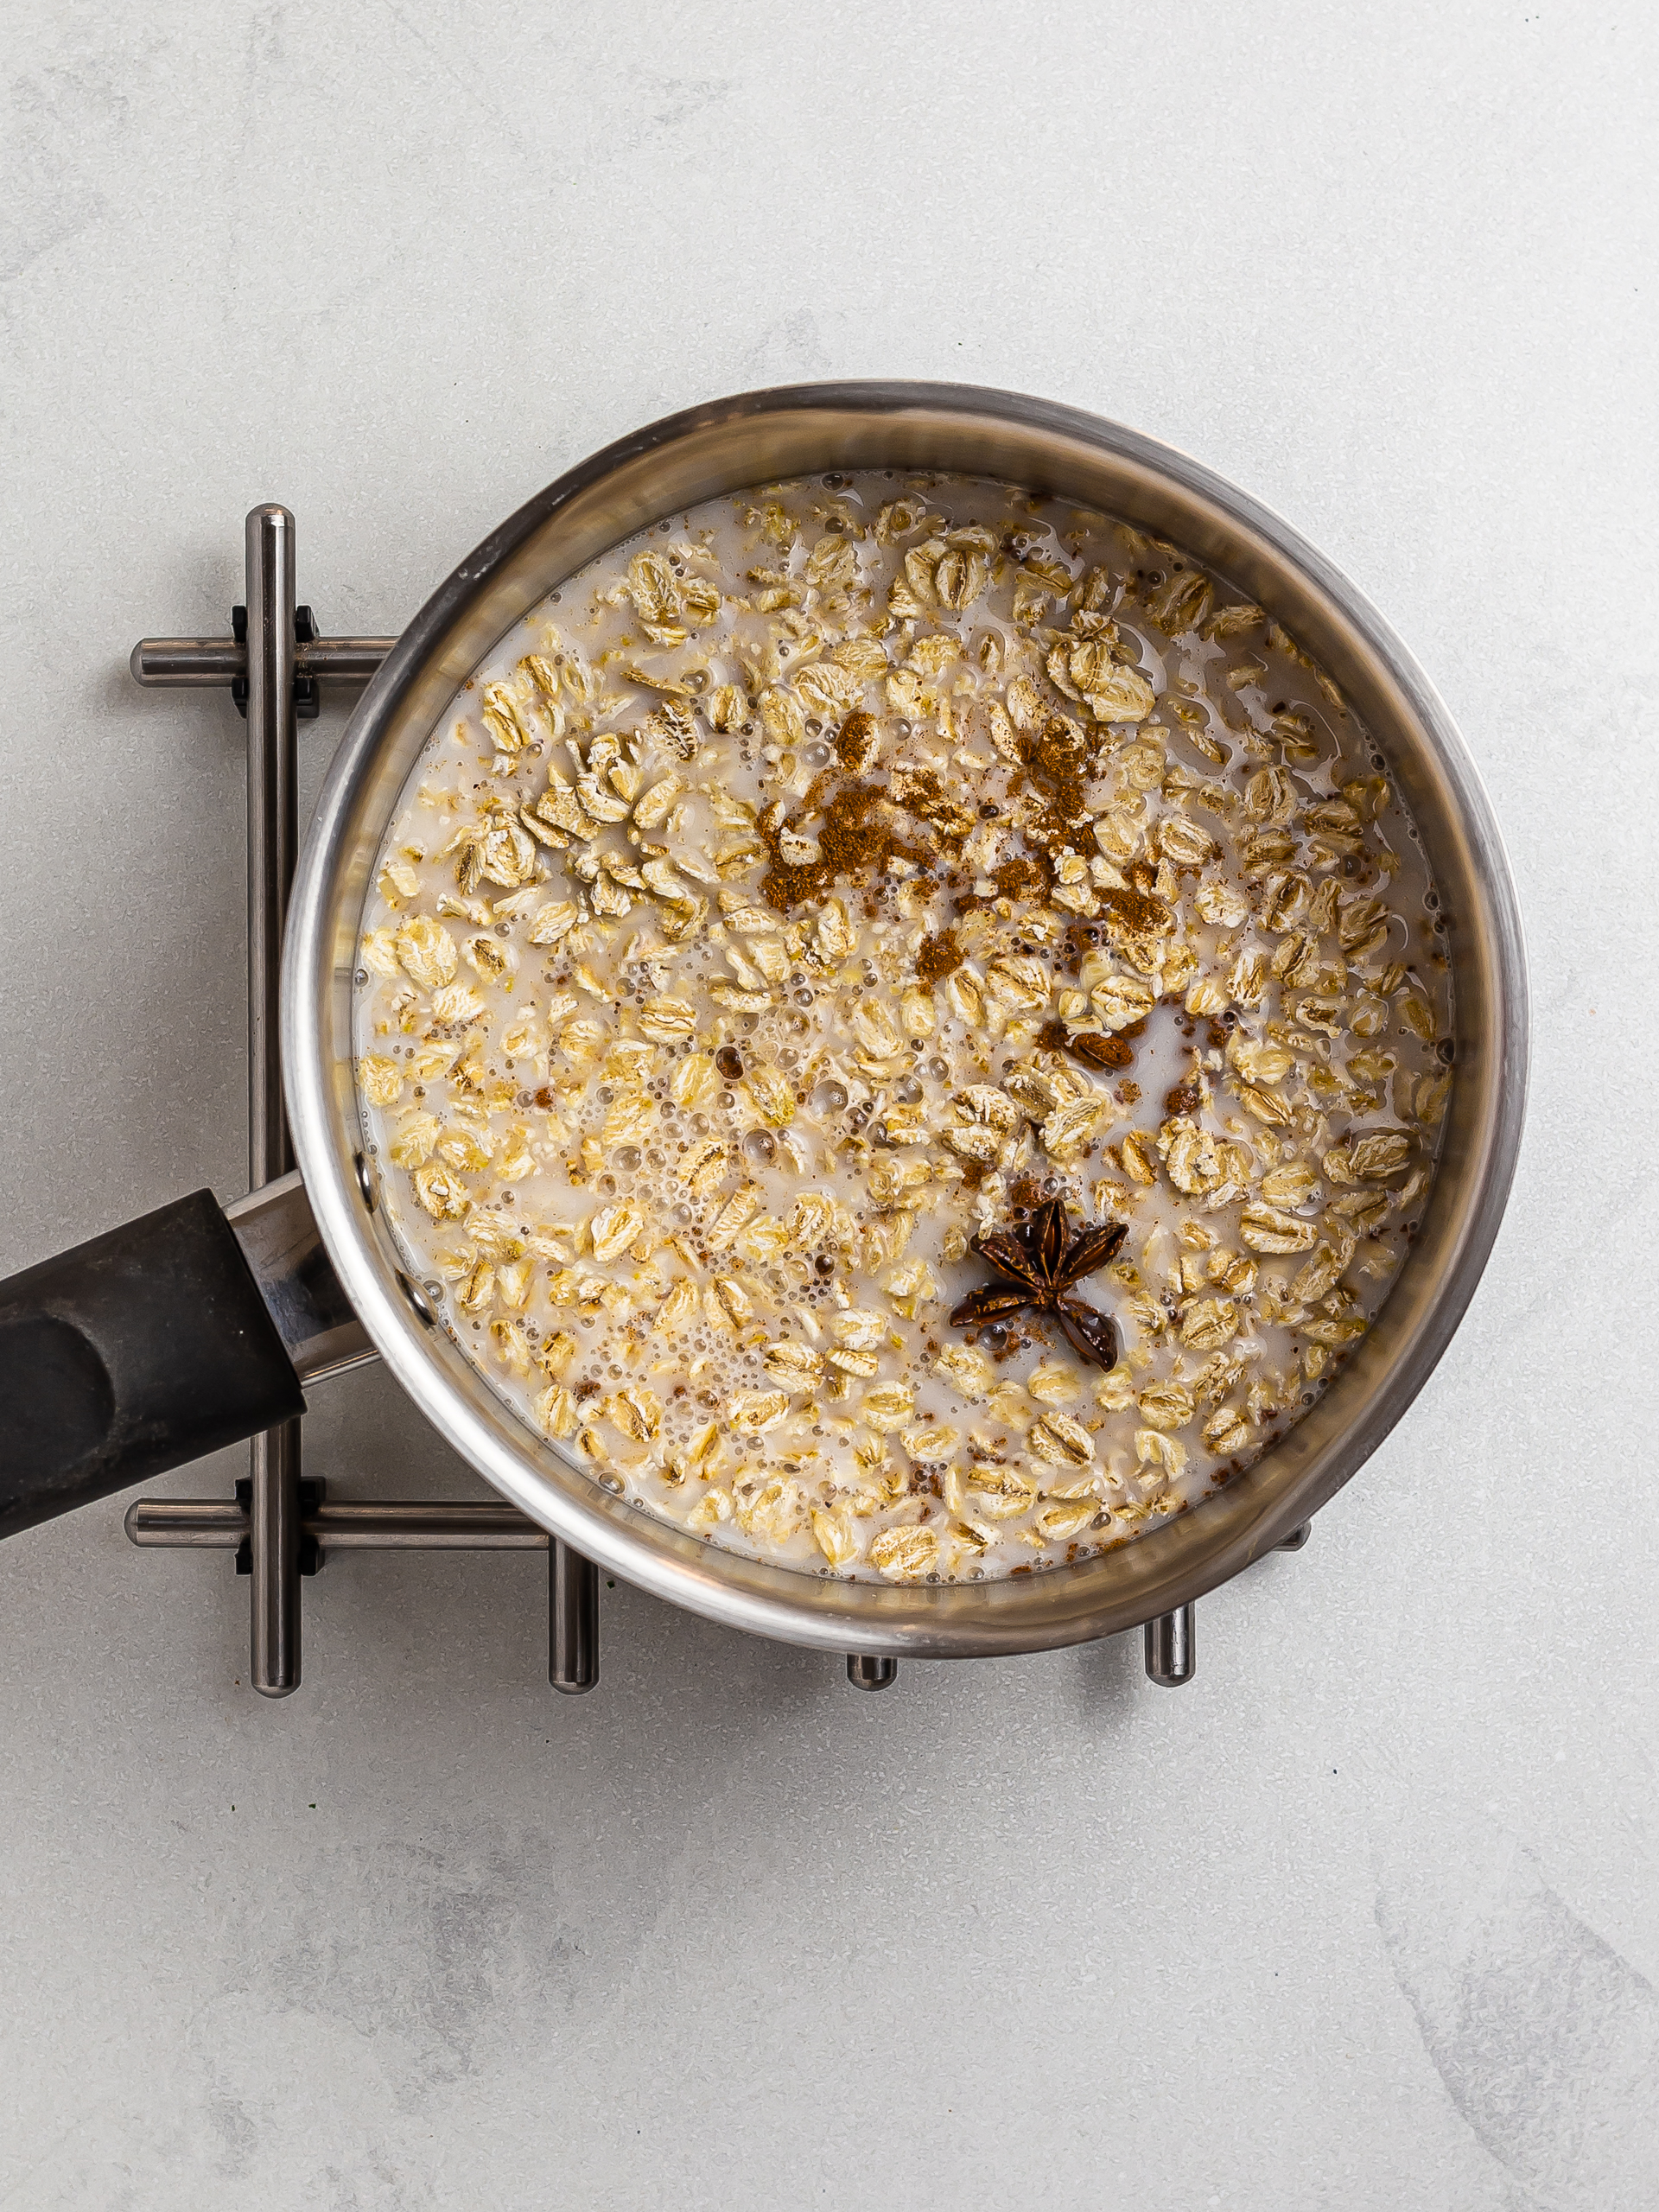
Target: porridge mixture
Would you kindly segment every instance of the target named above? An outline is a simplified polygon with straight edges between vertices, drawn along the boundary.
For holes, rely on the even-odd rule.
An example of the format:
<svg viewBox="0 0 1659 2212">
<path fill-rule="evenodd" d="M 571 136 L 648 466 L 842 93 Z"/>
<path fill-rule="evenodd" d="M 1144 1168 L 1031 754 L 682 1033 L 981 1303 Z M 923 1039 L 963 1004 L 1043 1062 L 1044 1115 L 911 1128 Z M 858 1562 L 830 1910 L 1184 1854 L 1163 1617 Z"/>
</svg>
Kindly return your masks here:
<svg viewBox="0 0 1659 2212">
<path fill-rule="evenodd" d="M 713 1541 L 818 1573 L 915 1581 L 1022 1573 L 1120 1543 L 1229 1481 L 1301 1415 L 1376 1315 L 1421 1211 L 1452 1075 L 1445 930 L 1416 836 L 1335 686 L 1282 630 L 1176 550 L 1100 515 L 985 481 L 875 474 L 806 479 L 707 505 L 607 554 L 536 608 L 465 688 L 410 779 L 364 916 L 356 1020 L 359 1096 L 392 1230 L 455 1340 L 516 1411 L 620 1496 Z"/>
</svg>

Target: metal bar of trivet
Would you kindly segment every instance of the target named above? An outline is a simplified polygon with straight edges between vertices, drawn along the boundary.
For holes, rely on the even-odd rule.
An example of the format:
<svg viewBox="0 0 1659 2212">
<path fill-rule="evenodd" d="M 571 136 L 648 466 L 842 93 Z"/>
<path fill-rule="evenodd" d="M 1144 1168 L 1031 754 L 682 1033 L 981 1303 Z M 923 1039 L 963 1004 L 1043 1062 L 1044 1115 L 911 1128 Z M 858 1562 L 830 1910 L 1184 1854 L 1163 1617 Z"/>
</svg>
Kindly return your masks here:
<svg viewBox="0 0 1659 2212">
<path fill-rule="evenodd" d="M 596 1565 L 556 1538 L 550 1546 L 550 1640 L 549 1679 L 554 1688 L 565 1694 L 582 1694 L 594 1687 L 599 1678 L 599 1619 L 598 1577 Z"/>
<path fill-rule="evenodd" d="M 224 638 L 146 639 L 135 646 L 129 664 L 137 682 L 149 687 L 194 688 L 245 683 L 248 675 L 248 648 L 245 639 Z M 361 683 L 368 682 L 396 643 L 396 639 L 369 638 L 320 639 L 299 637 L 295 643 L 294 667 L 301 683 L 318 679 Z"/>
<path fill-rule="evenodd" d="M 546 1531 L 505 1501 L 347 1503 L 318 1497 L 302 1512 L 302 1533 L 321 1549 L 437 1549 L 545 1550 L 550 1540 Z M 137 1546 L 235 1550 L 249 1538 L 249 1510 L 239 1500 L 147 1498 L 137 1501 L 128 1510 L 125 1525 L 130 1540 Z"/>
<path fill-rule="evenodd" d="M 249 1178 L 254 1190 L 289 1173 L 294 1165 L 283 1100 L 278 1032 L 278 998 L 283 925 L 297 851 L 297 758 L 295 652 L 296 600 L 294 521 L 285 507 L 266 504 L 251 511 L 245 524 L 249 1050 Z M 296 1419 L 253 1439 L 250 1449 L 251 1488 L 248 1534 L 251 1585 L 251 1681 L 260 1694 L 275 1697 L 290 1694 L 301 1679 L 301 1424 Z"/>
</svg>

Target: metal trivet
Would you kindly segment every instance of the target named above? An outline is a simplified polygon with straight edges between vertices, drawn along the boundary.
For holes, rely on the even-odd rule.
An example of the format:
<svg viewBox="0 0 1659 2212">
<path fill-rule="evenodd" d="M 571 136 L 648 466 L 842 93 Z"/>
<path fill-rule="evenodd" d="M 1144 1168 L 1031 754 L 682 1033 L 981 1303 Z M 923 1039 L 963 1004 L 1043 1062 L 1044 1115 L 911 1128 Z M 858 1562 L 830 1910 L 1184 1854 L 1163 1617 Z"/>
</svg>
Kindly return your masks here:
<svg viewBox="0 0 1659 2212">
<path fill-rule="evenodd" d="M 249 1185 L 254 1192 L 295 1171 L 282 1096 L 276 1017 L 283 934 L 297 847 L 297 721 L 318 715 L 320 683 L 366 684 L 397 643 L 396 638 L 321 638 L 310 606 L 297 604 L 294 518 L 286 508 L 268 503 L 251 509 L 245 522 L 245 604 L 232 607 L 231 637 L 144 639 L 132 650 L 131 674 L 143 686 L 228 686 L 248 730 Z M 370 1502 L 329 1500 L 323 1480 L 302 1478 L 301 1423 L 297 1419 L 251 1440 L 249 1473 L 231 1500 L 139 1498 L 125 1515 L 126 1533 L 135 1546 L 232 1550 L 251 1584 L 251 1681 L 264 1696 L 287 1696 L 301 1681 L 301 1580 L 319 1572 L 329 1550 L 545 1550 L 549 1553 L 550 1680 L 556 1690 L 575 1694 L 593 1688 L 599 1677 L 599 1577 L 593 1563 L 505 1501 Z M 1153 1682 L 1173 1688 L 1193 1675 L 1195 1607 L 1191 1604 L 1145 1624 L 1145 1666 Z M 895 1659 L 855 1654 L 847 1658 L 849 1681 L 867 1690 L 884 1689 L 897 1677 Z M 1306 1523 L 1276 1548 L 1300 1551 L 1310 1534 Z"/>
</svg>

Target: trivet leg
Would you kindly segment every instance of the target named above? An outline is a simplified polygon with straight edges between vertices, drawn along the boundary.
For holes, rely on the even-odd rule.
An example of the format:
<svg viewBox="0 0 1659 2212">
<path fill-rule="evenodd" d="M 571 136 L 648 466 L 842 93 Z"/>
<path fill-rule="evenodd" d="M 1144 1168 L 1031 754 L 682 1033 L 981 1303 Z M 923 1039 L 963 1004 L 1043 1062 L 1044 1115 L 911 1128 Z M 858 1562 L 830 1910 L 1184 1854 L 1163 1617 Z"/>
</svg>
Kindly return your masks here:
<svg viewBox="0 0 1659 2212">
<path fill-rule="evenodd" d="M 1161 1687 L 1179 1687 L 1191 1680 L 1195 1671 L 1195 1607 L 1190 1604 L 1146 1623 L 1144 1633 L 1145 1668 L 1150 1680 Z"/>
<path fill-rule="evenodd" d="M 256 1688 L 267 1696 L 283 1696 L 297 1686 L 300 1677 L 300 1625 L 299 1583 L 302 1522 L 300 1488 L 301 1422 L 295 1421 L 254 1439 L 251 1445 L 250 1547 L 251 1556 L 251 1677 Z"/>
<path fill-rule="evenodd" d="M 849 1681 L 853 1685 L 867 1691 L 877 1691 L 891 1686 L 897 1676 L 897 1661 L 890 1656 L 854 1654 L 848 1656 L 846 1663 Z"/>
<path fill-rule="evenodd" d="M 594 1687 L 599 1680 L 599 1591 L 597 1567 L 555 1536 L 550 1539 L 550 1680 L 554 1688 L 569 1694 L 582 1694 Z"/>
<path fill-rule="evenodd" d="M 278 1045 L 278 991 L 285 911 L 296 856 L 296 567 L 293 517 L 282 506 L 265 505 L 251 511 L 246 522 L 247 744 L 248 749 L 249 1173 L 254 1190 L 289 1172 L 293 1164 L 283 1107 Z M 251 1448 L 251 1675 L 256 1690 L 270 1697 L 289 1694 L 300 1682 L 300 1424 L 296 1421 L 255 1440 Z"/>
</svg>

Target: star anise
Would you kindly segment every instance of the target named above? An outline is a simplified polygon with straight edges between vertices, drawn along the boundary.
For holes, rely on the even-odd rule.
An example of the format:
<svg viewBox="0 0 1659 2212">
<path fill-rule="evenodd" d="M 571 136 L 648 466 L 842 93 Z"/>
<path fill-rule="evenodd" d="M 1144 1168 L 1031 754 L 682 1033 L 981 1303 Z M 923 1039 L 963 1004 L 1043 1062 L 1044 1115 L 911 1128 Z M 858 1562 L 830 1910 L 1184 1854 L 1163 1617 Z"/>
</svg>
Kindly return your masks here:
<svg viewBox="0 0 1659 2212">
<path fill-rule="evenodd" d="M 1037 1206 L 1028 1220 L 1010 1230 L 990 1230 L 975 1236 L 971 1248 L 993 1265 L 1001 1278 L 970 1293 L 950 1314 L 951 1325 L 961 1327 L 999 1322 L 1026 1308 L 1053 1315 L 1074 1349 L 1085 1361 L 1109 1369 L 1117 1363 L 1117 1334 L 1111 1318 L 1071 1293 L 1072 1286 L 1111 1262 L 1127 1236 L 1127 1224 L 1112 1221 L 1069 1233 L 1064 1205 L 1056 1198 Z"/>
</svg>

